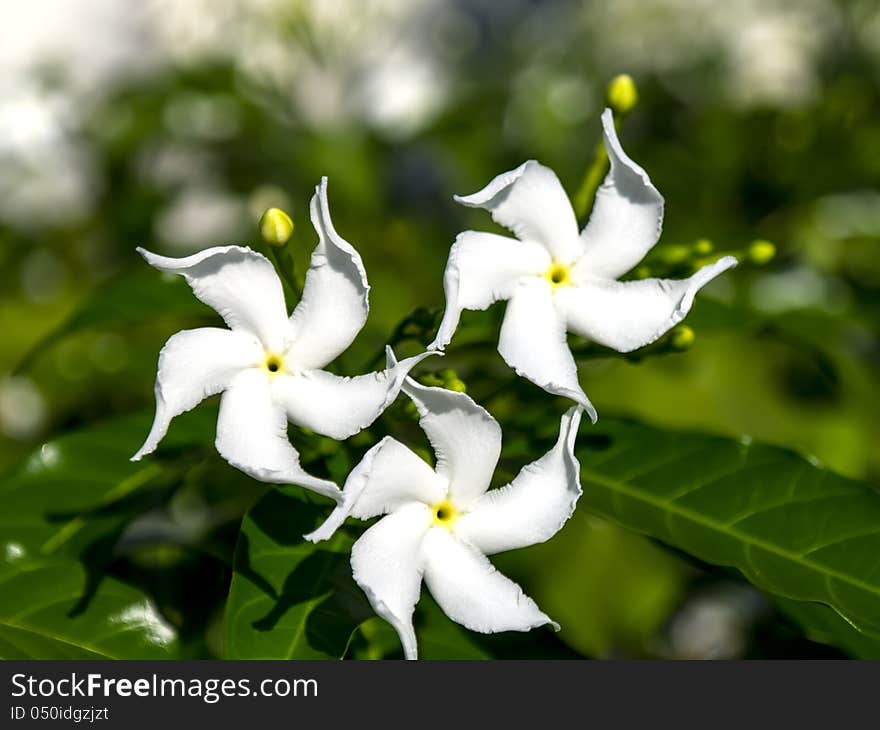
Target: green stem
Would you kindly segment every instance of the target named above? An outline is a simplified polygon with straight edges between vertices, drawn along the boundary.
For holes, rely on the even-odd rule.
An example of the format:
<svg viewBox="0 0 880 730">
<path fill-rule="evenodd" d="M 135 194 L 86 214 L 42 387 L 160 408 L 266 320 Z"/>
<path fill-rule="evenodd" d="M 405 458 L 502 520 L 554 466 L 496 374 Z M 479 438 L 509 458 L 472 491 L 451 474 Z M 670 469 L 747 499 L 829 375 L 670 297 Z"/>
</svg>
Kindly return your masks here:
<svg viewBox="0 0 880 730">
<path fill-rule="evenodd" d="M 270 245 L 266 245 L 265 247 L 271 260 L 280 276 L 286 295 L 292 298 L 290 305 L 299 301 L 302 295 L 302 289 L 296 279 L 295 272 L 295 262 L 288 246 L 277 247 Z"/>
<path fill-rule="evenodd" d="M 585 224 L 592 209 L 596 191 L 608 172 L 610 166 L 608 157 L 603 143 L 600 141 L 596 146 L 592 162 L 586 171 L 581 184 L 574 198 L 574 207 L 577 218 L 581 225 Z"/>
</svg>

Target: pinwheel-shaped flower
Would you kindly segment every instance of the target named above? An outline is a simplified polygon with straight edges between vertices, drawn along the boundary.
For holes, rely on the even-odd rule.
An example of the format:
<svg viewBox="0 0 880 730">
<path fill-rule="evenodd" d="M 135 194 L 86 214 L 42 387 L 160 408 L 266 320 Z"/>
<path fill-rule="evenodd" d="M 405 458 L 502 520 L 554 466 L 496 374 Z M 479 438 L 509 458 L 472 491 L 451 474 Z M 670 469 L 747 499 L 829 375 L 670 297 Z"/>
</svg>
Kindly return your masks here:
<svg viewBox="0 0 880 730">
<path fill-rule="evenodd" d="M 627 157 L 618 140 L 610 108 L 602 116 L 605 146 L 610 160 L 610 171 L 597 193 L 591 218 L 580 234 L 571 204 L 554 172 L 532 160 L 495 178 L 482 190 L 466 197 L 456 196 L 457 202 L 490 211 L 494 220 L 512 231 L 518 240 L 490 233 L 470 231 L 461 233 L 452 247 L 445 274 L 446 310 L 432 349 L 443 349 L 451 340 L 463 309 L 485 309 L 497 300 L 509 300 L 497 346 L 504 360 L 520 374 L 551 393 L 568 396 L 585 407 L 595 422 L 596 412 L 579 385 L 575 363 L 566 341 L 567 330 L 621 352 L 630 352 L 657 339 L 686 316 L 699 289 L 738 261 L 728 255 L 683 280 L 655 279 L 620 282 L 616 279 L 634 267 L 656 243 L 661 233 L 664 201 L 644 170 Z"/>
<path fill-rule="evenodd" d="M 421 385 L 408 378 L 403 388 L 419 408 L 420 423 L 437 454 L 436 470 L 399 442 L 388 436 L 368 451 L 346 480 L 343 501 L 319 529 L 305 538 L 316 541 L 329 538 L 349 515 L 364 519 L 387 514 L 363 534 L 352 547 L 351 561 L 354 578 L 366 593 L 375 611 L 398 631 L 407 658 L 417 659 L 417 646 L 412 617 L 423 579 L 437 602 L 450 618 L 475 632 L 490 633 L 509 630 L 526 631 L 552 622 L 518 585 L 497 571 L 485 556 L 543 542 L 555 535 L 572 514 L 580 494 L 579 465 L 573 449 L 582 409 L 576 405 L 562 417 L 558 441 L 552 450 L 526 467 L 505 487 L 487 491 L 500 453 L 502 432 L 494 419 L 465 394 Z"/>
<path fill-rule="evenodd" d="M 174 417 L 193 408 L 206 397 L 222 392 L 215 448 L 231 465 L 264 482 L 297 484 L 340 501 L 342 493 L 333 482 L 310 475 L 301 468 L 298 454 L 286 437 L 287 421 L 335 439 L 347 438 L 372 423 L 398 394 L 408 371 L 431 352 L 404 360 L 383 371 L 350 378 L 337 376 L 321 369 L 346 349 L 363 326 L 369 310 L 367 277 L 359 253 L 336 233 L 330 218 L 324 177 L 311 201 L 311 219 L 319 237 L 306 277 L 303 297 L 288 319 L 282 286 L 273 265 L 263 256 L 244 246 L 214 247 L 185 258 L 166 258 L 138 248 L 148 263 L 160 270 L 183 275 L 199 299 L 216 310 L 231 329 L 203 328 L 173 334 L 160 353 L 155 392 L 157 408 L 153 425 L 145 443 L 132 459 L 137 460 L 156 449 Z"/>
</svg>

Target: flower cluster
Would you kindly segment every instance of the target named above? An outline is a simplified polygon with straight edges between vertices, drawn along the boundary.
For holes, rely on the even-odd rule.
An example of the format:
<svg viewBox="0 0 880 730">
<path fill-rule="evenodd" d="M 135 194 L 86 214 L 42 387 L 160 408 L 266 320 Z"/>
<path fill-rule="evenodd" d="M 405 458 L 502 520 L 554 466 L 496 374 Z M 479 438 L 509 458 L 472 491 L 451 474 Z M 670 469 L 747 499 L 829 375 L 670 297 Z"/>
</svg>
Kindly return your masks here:
<svg viewBox="0 0 880 730">
<path fill-rule="evenodd" d="M 197 297 L 218 312 L 229 328 L 202 328 L 173 334 L 160 353 L 155 391 L 156 413 L 152 429 L 134 461 L 156 450 L 174 417 L 221 392 L 215 448 L 230 464 L 262 482 L 295 484 L 336 500 L 338 506 L 307 540 L 326 541 L 349 516 L 364 520 L 383 515 L 352 546 L 352 573 L 377 613 L 398 631 L 407 659 L 418 656 L 412 618 L 423 581 L 448 617 L 472 630 L 487 633 L 556 625 L 518 585 L 494 569 L 487 555 L 544 542 L 556 534 L 572 514 L 582 491 L 574 443 L 583 411 L 595 422 L 597 413 L 582 389 L 565 333 L 569 331 L 624 353 L 653 342 L 685 317 L 699 288 L 738 262 L 727 256 L 682 280 L 650 279 L 618 282 L 659 240 L 664 201 L 645 171 L 627 156 L 619 143 L 610 109 L 601 118 L 611 170 L 597 193 L 591 219 L 580 233 L 570 202 L 554 172 L 532 160 L 495 178 L 482 191 L 455 199 L 465 205 L 484 208 L 517 238 L 471 231 L 460 234 L 451 249 L 445 273 L 446 310 L 436 337 L 425 353 L 398 362 L 390 348 L 384 371 L 343 378 L 323 369 L 348 348 L 368 318 L 370 289 L 360 254 L 335 231 L 329 212 L 325 178 L 311 200 L 311 221 L 318 235 L 300 302 L 288 317 L 282 284 L 270 260 L 245 246 L 214 247 L 185 258 L 169 258 L 138 250 L 158 270 L 183 275 Z M 408 374 L 423 358 L 441 354 L 454 335 L 463 309 L 484 309 L 500 299 L 508 302 L 497 349 L 514 371 L 549 392 L 576 402 L 562 417 L 556 445 L 501 488 L 488 489 L 501 451 L 501 428 L 488 412 L 461 391 L 418 384 Z M 402 391 L 412 400 L 437 458 L 434 469 L 401 442 L 387 436 L 369 450 L 349 475 L 343 488 L 305 471 L 287 435 L 287 422 L 341 441 L 371 425 Z"/>
</svg>

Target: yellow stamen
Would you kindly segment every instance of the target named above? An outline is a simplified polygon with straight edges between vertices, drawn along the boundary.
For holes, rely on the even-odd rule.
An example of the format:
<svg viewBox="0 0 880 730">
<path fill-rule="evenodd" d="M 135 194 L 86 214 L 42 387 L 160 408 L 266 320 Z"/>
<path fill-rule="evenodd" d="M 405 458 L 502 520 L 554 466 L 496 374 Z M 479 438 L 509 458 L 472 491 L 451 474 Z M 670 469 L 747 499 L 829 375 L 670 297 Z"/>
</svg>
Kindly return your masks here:
<svg viewBox="0 0 880 730">
<path fill-rule="evenodd" d="M 452 524 L 458 517 L 458 511 L 452 503 L 446 500 L 436 504 L 431 508 L 433 513 L 434 525 L 450 528 Z"/>
<path fill-rule="evenodd" d="M 266 358 L 263 363 L 264 370 L 271 376 L 274 376 L 284 371 L 284 362 L 281 356 L 274 354 L 267 354 Z"/>
<path fill-rule="evenodd" d="M 570 284 L 570 280 L 571 270 L 569 266 L 555 262 L 546 270 L 544 277 L 550 282 L 552 287 L 554 288 Z"/>
</svg>

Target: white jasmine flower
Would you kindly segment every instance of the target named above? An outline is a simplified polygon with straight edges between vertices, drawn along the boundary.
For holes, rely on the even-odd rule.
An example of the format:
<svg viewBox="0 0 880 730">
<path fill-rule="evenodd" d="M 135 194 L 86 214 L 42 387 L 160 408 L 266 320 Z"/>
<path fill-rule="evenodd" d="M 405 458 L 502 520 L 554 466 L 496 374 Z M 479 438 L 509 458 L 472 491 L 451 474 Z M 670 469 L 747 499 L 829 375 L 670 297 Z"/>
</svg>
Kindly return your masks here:
<svg viewBox="0 0 880 730">
<path fill-rule="evenodd" d="M 183 275 L 197 296 L 221 315 L 230 329 L 207 328 L 179 332 L 170 338 L 161 352 L 155 389 L 157 408 L 152 430 L 133 461 L 153 452 L 165 434 L 173 417 L 193 408 L 206 397 L 222 392 L 216 439 L 216 449 L 231 464 L 260 481 L 296 484 L 341 500 L 339 488 L 330 481 L 309 475 L 300 466 L 298 454 L 286 438 L 287 421 L 335 439 L 345 439 L 371 424 L 397 395 L 409 370 L 431 352 L 403 360 L 384 371 L 355 377 L 340 377 L 321 369 L 346 349 L 364 325 L 369 310 L 367 277 L 359 253 L 335 231 L 329 214 L 324 177 L 311 201 L 311 219 L 319 237 L 306 278 L 302 299 L 288 319 L 281 282 L 269 260 L 247 247 L 231 246 L 211 248 L 185 258 L 169 258 L 138 249 L 148 263 L 160 270 Z"/>
<path fill-rule="evenodd" d="M 543 542 L 556 534 L 571 515 L 581 494 L 579 463 L 574 454 L 574 443 L 582 411 L 578 405 L 562 416 L 558 441 L 548 453 L 523 469 L 509 485 L 487 492 L 501 449 L 501 429 L 494 419 L 465 394 L 440 388 L 425 387 L 408 378 L 402 389 L 413 399 L 420 413 L 420 423 L 436 452 L 437 464 L 434 470 L 408 448 L 389 436 L 368 451 L 346 480 L 343 501 L 318 530 L 305 538 L 315 541 L 328 539 L 350 514 L 362 520 L 385 514 L 353 544 L 351 560 L 354 578 L 367 595 L 375 611 L 398 631 L 407 659 L 417 659 L 417 645 L 412 620 L 423 578 L 434 599 L 451 619 L 476 632 L 525 631 L 547 624 L 559 629 L 515 583 L 497 571 L 485 556 Z"/>
<path fill-rule="evenodd" d="M 446 310 L 436 338 L 429 349 L 442 349 L 451 341 L 463 309 L 485 309 L 497 300 L 509 300 L 497 349 L 515 371 L 551 393 L 566 396 L 583 405 L 595 422 L 595 410 L 579 385 L 575 363 L 566 341 L 567 330 L 619 351 L 628 353 L 657 339 L 686 316 L 699 289 L 738 261 L 728 255 L 683 280 L 655 279 L 621 282 L 616 279 L 634 267 L 658 241 L 662 227 L 664 201 L 644 170 L 627 156 L 618 141 L 610 108 L 602 114 L 604 141 L 610 160 L 610 171 L 597 193 L 591 218 L 579 235 L 574 211 L 554 171 L 531 160 L 514 170 L 497 176 L 483 190 L 468 196 L 455 196 L 458 202 L 490 211 L 494 220 L 512 231 L 518 240 L 496 234 L 471 231 L 461 233 L 452 247 L 445 273 Z"/>
</svg>

